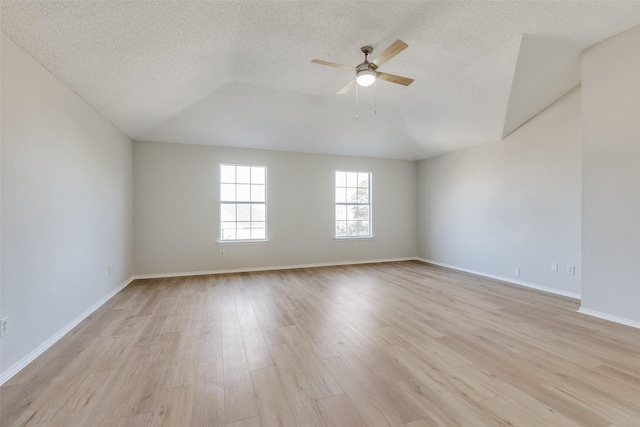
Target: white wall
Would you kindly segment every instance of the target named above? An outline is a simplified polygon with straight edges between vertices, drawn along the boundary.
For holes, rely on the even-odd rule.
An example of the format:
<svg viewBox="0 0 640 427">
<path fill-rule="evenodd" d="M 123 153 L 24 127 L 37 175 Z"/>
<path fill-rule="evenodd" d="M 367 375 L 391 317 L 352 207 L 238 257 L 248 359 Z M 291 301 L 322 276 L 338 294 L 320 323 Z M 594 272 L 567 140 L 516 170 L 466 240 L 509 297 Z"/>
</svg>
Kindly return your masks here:
<svg viewBox="0 0 640 427">
<path fill-rule="evenodd" d="M 242 269 L 390 259 L 412 258 L 416 257 L 416 162 L 249 150 L 204 146 L 135 141 L 134 146 L 134 248 L 135 275 L 145 275 Z M 218 245 L 219 203 L 219 163 L 263 165 L 267 167 L 268 233 L 269 242 L 264 244 Z M 334 173 L 336 169 L 372 172 L 374 239 L 357 241 L 359 249 L 354 248 L 354 241 L 338 241 L 334 240 Z M 226 251 L 225 257 L 218 256 L 221 249 Z"/>
<path fill-rule="evenodd" d="M 617 317 L 631 321 L 640 327 L 640 26 L 593 46 L 584 52 L 582 59 L 583 93 L 582 103 L 584 140 L 583 157 L 583 297 L 581 311 L 590 311 L 594 314 Z"/>
<path fill-rule="evenodd" d="M 518 129 L 502 141 L 479 146 L 421 161 L 418 167 L 418 253 L 420 258 L 490 276 L 495 276 L 573 296 L 580 295 L 581 164 L 580 88 L 576 88 Z M 572 276 L 566 273 L 567 264 L 576 266 L 576 274 Z M 559 263 L 559 272 L 551 271 L 551 262 Z M 514 267 L 520 267 L 521 277 L 514 277 Z"/>
<path fill-rule="evenodd" d="M 2 34 L 1 106 L 2 110 L 1 221 L 2 232 L 1 253 L 1 316 L 9 316 L 9 332 L 2 338 L 0 378 L 5 377 L 93 306 L 118 289 L 132 274 L 132 142 L 69 89 Z M 115 263 L 115 271 L 109 276 L 107 267 Z"/>
</svg>

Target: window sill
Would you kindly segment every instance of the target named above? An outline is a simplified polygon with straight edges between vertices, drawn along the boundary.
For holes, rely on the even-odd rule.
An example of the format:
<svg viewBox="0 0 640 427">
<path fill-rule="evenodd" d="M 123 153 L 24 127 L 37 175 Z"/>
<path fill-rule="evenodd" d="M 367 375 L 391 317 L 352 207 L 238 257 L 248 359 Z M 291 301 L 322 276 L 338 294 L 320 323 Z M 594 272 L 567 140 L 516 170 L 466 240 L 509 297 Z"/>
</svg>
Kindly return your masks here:
<svg viewBox="0 0 640 427">
<path fill-rule="evenodd" d="M 338 241 L 343 240 L 370 240 L 374 239 L 374 236 L 353 236 L 335 237 L 334 235 L 334 240 Z"/>
<path fill-rule="evenodd" d="M 218 245 L 244 245 L 261 244 L 265 244 L 269 242 L 269 240 L 267 239 L 263 239 L 259 240 L 219 240 L 217 241 Z"/>
</svg>

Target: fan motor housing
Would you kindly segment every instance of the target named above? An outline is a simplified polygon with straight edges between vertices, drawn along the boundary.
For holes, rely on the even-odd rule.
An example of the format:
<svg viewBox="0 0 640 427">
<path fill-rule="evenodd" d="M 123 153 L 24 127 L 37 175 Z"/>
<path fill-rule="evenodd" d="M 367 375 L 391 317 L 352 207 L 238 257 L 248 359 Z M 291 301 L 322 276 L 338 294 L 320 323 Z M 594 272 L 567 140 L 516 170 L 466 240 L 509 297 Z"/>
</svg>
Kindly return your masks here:
<svg viewBox="0 0 640 427">
<path fill-rule="evenodd" d="M 356 73 L 358 73 L 365 70 L 369 70 L 376 71 L 377 67 L 373 63 L 365 62 L 366 63 L 362 63 L 357 66 L 356 67 Z"/>
<path fill-rule="evenodd" d="M 375 64 L 368 61 L 368 55 L 372 53 L 373 49 L 372 47 L 368 46 L 364 46 L 360 48 L 361 52 L 365 57 L 365 61 L 355 67 L 356 69 L 356 74 L 362 71 L 366 70 L 370 70 L 374 71 L 378 68 Z"/>
</svg>

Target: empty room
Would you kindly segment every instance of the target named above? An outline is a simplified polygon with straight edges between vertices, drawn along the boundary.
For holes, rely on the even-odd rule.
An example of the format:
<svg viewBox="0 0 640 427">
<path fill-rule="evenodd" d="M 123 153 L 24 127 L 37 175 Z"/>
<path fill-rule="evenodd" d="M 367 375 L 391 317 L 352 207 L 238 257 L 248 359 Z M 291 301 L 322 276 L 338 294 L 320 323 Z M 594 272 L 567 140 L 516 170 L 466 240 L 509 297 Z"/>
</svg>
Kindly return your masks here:
<svg viewBox="0 0 640 427">
<path fill-rule="evenodd" d="M 0 138 L 0 427 L 263 426 L 539 426 L 640 427 L 640 1 L 1 1 Z"/>
</svg>

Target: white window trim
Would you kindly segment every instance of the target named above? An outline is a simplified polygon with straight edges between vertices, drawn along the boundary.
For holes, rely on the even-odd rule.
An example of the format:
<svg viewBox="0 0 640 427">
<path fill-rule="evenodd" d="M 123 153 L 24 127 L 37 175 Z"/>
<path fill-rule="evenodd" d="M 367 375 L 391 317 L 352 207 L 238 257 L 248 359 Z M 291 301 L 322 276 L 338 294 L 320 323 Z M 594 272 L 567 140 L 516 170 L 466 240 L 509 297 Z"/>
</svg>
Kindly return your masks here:
<svg viewBox="0 0 640 427">
<path fill-rule="evenodd" d="M 368 235 L 370 236 L 334 236 L 334 240 L 369 240 L 374 239 L 374 236 L 372 235 Z"/>
<path fill-rule="evenodd" d="M 222 166 L 247 167 L 257 167 L 264 168 L 265 172 L 265 181 L 264 185 L 265 189 L 264 201 L 265 209 L 265 238 L 259 239 L 233 239 L 225 240 L 221 239 L 221 228 L 222 218 L 219 216 L 218 225 L 218 237 L 217 241 L 218 245 L 236 245 L 259 244 L 263 244 L 269 242 L 268 233 L 268 222 L 267 218 L 268 212 L 268 199 L 267 195 L 268 175 L 268 169 L 266 165 L 245 164 L 231 163 L 219 163 L 218 174 L 219 174 L 218 185 L 220 190 L 222 182 L 221 169 Z M 228 203 L 245 203 L 250 204 L 253 202 L 226 202 L 221 200 L 221 195 L 220 193 L 218 202 L 219 212 L 220 215 L 221 205 Z"/>
<path fill-rule="evenodd" d="M 222 240 L 218 239 L 217 241 L 218 245 L 244 245 L 263 244 L 267 243 L 271 240 L 267 239 L 259 239 L 245 240 L 247 239 L 241 240 Z"/>
<path fill-rule="evenodd" d="M 350 240 L 369 240 L 374 238 L 373 229 L 373 206 L 372 187 L 373 173 L 366 171 L 357 171 L 340 169 L 334 171 L 334 184 L 333 188 L 334 194 L 334 223 L 333 230 L 334 240 Z M 335 202 L 336 180 L 336 172 L 366 173 L 369 177 L 368 200 L 369 214 L 369 235 L 355 236 L 337 236 L 336 231 L 335 224 L 337 220 L 335 217 L 335 207 L 339 204 Z M 346 204 L 351 204 L 349 203 L 343 203 Z"/>
</svg>

